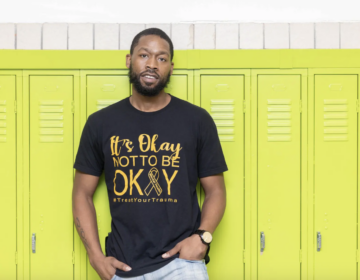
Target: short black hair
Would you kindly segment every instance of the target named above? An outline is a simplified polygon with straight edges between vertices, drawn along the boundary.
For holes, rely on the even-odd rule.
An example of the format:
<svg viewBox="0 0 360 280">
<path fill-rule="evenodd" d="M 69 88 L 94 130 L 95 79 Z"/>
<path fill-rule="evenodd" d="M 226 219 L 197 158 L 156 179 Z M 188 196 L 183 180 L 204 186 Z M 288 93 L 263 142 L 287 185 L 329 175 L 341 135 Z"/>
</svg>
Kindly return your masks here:
<svg viewBox="0 0 360 280">
<path fill-rule="evenodd" d="M 156 35 L 163 39 L 167 41 L 170 47 L 170 49 L 171 61 L 172 61 L 174 56 L 173 49 L 173 44 L 171 40 L 167 34 L 162 30 L 158 28 L 149 28 L 142 31 L 135 36 L 132 42 L 130 50 L 130 54 L 132 55 L 135 47 L 138 45 L 139 40 L 142 36 L 151 35 Z"/>
</svg>

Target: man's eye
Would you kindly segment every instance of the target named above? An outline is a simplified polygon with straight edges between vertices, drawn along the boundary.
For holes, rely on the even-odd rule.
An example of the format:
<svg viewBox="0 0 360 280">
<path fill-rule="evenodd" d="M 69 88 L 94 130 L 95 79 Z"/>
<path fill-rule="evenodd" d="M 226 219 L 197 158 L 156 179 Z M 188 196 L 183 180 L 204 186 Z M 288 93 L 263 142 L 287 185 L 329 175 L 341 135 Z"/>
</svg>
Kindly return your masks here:
<svg viewBox="0 0 360 280">
<path fill-rule="evenodd" d="M 146 54 L 142 54 L 139 56 L 146 56 Z"/>
<path fill-rule="evenodd" d="M 166 59 L 164 58 L 159 58 L 163 60 L 161 61 L 164 61 L 165 63 Z"/>
</svg>

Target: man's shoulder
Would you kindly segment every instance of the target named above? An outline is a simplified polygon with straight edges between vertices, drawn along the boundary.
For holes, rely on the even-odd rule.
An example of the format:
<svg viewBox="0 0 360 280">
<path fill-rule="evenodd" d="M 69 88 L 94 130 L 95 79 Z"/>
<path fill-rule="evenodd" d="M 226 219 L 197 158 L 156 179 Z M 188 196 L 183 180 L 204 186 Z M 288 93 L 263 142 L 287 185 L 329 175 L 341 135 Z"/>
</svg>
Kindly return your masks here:
<svg viewBox="0 0 360 280">
<path fill-rule="evenodd" d="M 175 97 L 177 101 L 177 107 L 181 112 L 185 113 L 189 113 L 194 118 L 201 118 L 208 114 L 208 112 L 203 108 L 186 100 L 176 97 Z"/>
</svg>

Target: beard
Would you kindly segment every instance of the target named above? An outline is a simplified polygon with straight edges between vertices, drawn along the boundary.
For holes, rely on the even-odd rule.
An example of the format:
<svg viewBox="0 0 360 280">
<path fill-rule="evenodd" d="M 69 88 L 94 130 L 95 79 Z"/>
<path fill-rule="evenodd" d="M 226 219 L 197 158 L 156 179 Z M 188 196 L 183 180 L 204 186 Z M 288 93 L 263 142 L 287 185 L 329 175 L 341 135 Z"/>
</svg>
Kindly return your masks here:
<svg viewBox="0 0 360 280">
<path fill-rule="evenodd" d="M 170 70 L 168 76 L 166 77 L 158 80 L 157 84 L 154 86 L 143 86 L 141 83 L 140 78 L 140 74 L 138 75 L 133 71 L 131 63 L 130 66 L 128 74 L 130 83 L 132 83 L 137 92 L 145 96 L 149 97 L 158 95 L 168 84 L 170 81 Z M 147 73 L 155 73 L 154 71 L 148 70 Z"/>
</svg>

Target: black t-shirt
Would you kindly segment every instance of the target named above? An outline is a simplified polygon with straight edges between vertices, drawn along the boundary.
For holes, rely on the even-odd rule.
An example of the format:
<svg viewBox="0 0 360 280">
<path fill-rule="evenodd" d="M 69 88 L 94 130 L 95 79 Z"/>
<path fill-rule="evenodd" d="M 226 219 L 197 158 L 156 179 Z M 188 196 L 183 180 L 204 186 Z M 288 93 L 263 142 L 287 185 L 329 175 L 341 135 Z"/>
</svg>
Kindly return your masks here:
<svg viewBox="0 0 360 280">
<path fill-rule="evenodd" d="M 117 269 L 115 274 L 120 277 L 134 277 L 157 270 L 179 256 L 179 254 L 164 260 L 162 254 L 173 248 L 177 243 L 192 235 L 200 226 L 201 214 L 197 199 L 196 186 L 199 178 L 217 174 L 228 170 L 214 121 L 206 110 L 174 96 L 170 94 L 172 100 L 163 108 L 154 112 L 143 112 L 132 106 L 128 97 L 118 102 L 90 115 L 84 127 L 74 166 L 77 170 L 99 177 L 104 170 L 112 219 L 111 230 L 107 242 L 107 254 L 132 267 L 131 271 L 127 272 Z"/>
</svg>

